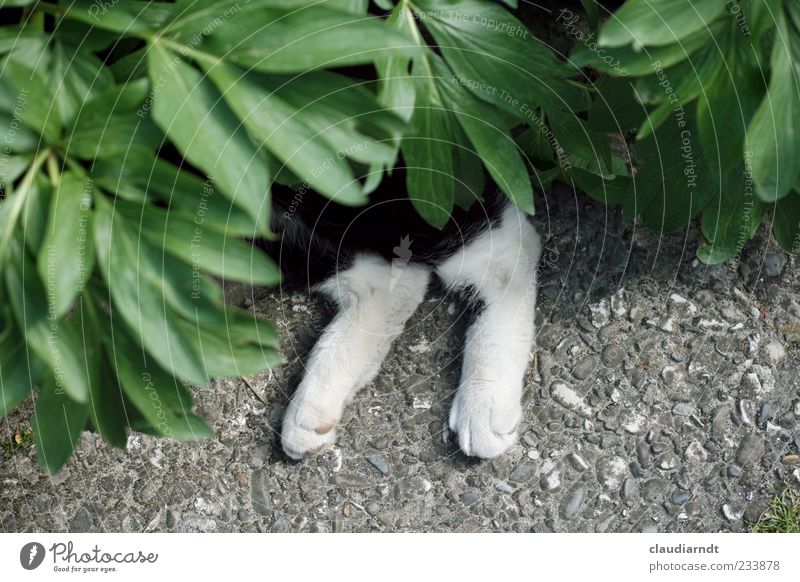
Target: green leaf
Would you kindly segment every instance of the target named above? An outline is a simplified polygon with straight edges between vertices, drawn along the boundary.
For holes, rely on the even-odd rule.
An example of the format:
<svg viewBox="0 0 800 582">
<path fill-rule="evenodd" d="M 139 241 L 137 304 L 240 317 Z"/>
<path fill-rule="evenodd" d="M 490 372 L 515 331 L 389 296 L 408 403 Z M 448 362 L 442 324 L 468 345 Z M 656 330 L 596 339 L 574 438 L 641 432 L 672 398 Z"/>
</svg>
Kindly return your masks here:
<svg viewBox="0 0 800 582">
<path fill-rule="evenodd" d="M 355 84 L 344 76 L 322 71 L 316 71 L 299 76 L 261 76 L 265 88 L 271 90 L 271 96 L 282 101 L 295 108 L 294 120 L 315 132 L 312 140 L 325 140 L 336 150 L 337 158 L 346 157 L 363 164 L 382 163 L 393 166 L 397 152 L 394 146 L 405 131 L 405 125 L 401 119 L 379 105 L 372 94 L 363 85 Z"/>
<path fill-rule="evenodd" d="M 676 43 L 696 32 L 704 30 L 725 11 L 726 3 L 719 0 L 627 0 L 623 6 L 612 15 L 602 28 L 598 39 L 601 46 L 616 47 L 632 44 L 642 46 L 662 46 Z"/>
<path fill-rule="evenodd" d="M 178 320 L 165 296 L 167 283 L 165 279 L 173 274 L 165 270 L 162 252 L 140 237 L 131 225 L 112 209 L 111 205 L 101 197 L 97 197 L 95 225 L 98 266 L 108 287 L 113 306 L 138 340 L 161 366 L 178 376 L 196 384 L 204 385 L 208 381 L 201 358 L 178 326 Z M 192 280 L 181 282 L 191 286 Z"/>
<path fill-rule="evenodd" d="M 89 417 L 93 426 L 103 439 L 118 448 L 124 448 L 127 443 L 126 428 L 128 424 L 124 401 L 116 380 L 102 354 L 101 337 L 113 337 L 115 330 L 111 328 L 109 317 L 93 305 L 90 296 L 86 293 L 77 303 L 73 317 L 80 327 L 85 346 L 86 362 L 90 383 Z"/>
<path fill-rule="evenodd" d="M 256 247 L 204 226 L 195 220 L 193 216 L 177 211 L 165 211 L 149 205 L 128 204 L 118 201 L 117 209 L 130 220 L 141 220 L 142 233 L 153 244 L 164 249 L 197 269 L 234 281 L 244 282 L 253 285 L 269 286 L 276 285 L 280 280 L 279 270 L 272 260 Z"/>
<path fill-rule="evenodd" d="M 429 223 L 438 228 L 443 228 L 450 218 L 454 204 L 454 189 L 452 129 L 453 120 L 450 113 L 432 99 L 430 93 L 420 91 L 417 96 L 417 104 L 411 121 L 412 133 L 403 139 L 402 148 L 406 169 L 407 194 L 418 213 Z"/>
<path fill-rule="evenodd" d="M 796 190 L 794 190 L 777 202 L 774 207 L 774 212 L 772 230 L 774 237 L 784 250 L 796 254 L 800 251 L 800 193 Z"/>
<path fill-rule="evenodd" d="M 44 174 L 38 173 L 35 178 L 29 191 L 25 193 L 24 206 L 21 217 L 21 221 L 26 247 L 33 256 L 37 256 L 42 246 L 42 242 L 46 233 L 52 196 L 52 186 Z"/>
<path fill-rule="evenodd" d="M 386 108 L 391 110 L 407 122 L 413 114 L 416 90 L 416 83 L 409 73 L 411 61 L 409 57 L 401 54 L 393 54 L 380 59 L 375 62 L 379 78 L 378 101 Z M 409 38 L 413 38 L 416 31 L 416 26 L 413 19 L 413 14 L 404 3 L 397 3 L 387 21 L 388 25 L 400 31 Z"/>
<path fill-rule="evenodd" d="M 650 137 L 637 144 L 637 154 L 643 163 L 633 180 L 623 210 L 624 216 L 629 217 L 640 214 L 646 226 L 665 232 L 671 231 L 685 226 L 689 220 L 700 212 L 712 196 L 715 189 L 706 169 L 706 164 L 692 112 L 687 111 L 670 120 Z"/>
<path fill-rule="evenodd" d="M 750 179 L 749 175 L 740 164 L 740 171 L 736 180 L 731 183 L 729 187 L 722 189 L 716 199 L 712 199 L 704 209 L 701 224 L 702 232 L 708 242 L 703 244 L 698 248 L 697 257 L 706 264 L 718 264 L 733 258 L 753 236 L 762 221 L 766 207 L 753 193 L 752 186 L 747 186 Z"/>
<path fill-rule="evenodd" d="M 212 436 L 213 432 L 204 422 L 190 414 L 192 397 L 180 381 L 147 357 L 141 348 L 126 332 L 121 331 L 114 334 L 114 342 L 106 341 L 106 354 L 111 367 L 118 378 L 122 390 L 125 395 L 157 434 L 181 440 L 193 440 Z"/>
<path fill-rule="evenodd" d="M 733 35 L 739 33 L 732 29 L 725 44 L 720 45 L 720 49 L 726 52 L 725 61 L 726 65 L 722 71 L 700 96 L 698 101 L 697 126 L 709 167 L 713 173 L 713 178 L 723 187 L 728 176 L 741 166 L 745 135 L 748 126 L 763 97 L 765 90 L 761 67 L 754 57 L 752 50 L 746 43 L 737 42 Z"/>
<path fill-rule="evenodd" d="M 70 131 L 66 146 L 69 155 L 88 160 L 103 158 L 125 159 L 131 149 L 141 148 L 153 151 L 162 144 L 162 135 L 147 115 L 144 106 L 138 109 L 148 96 L 149 88 L 147 79 L 141 79 L 124 85 L 113 87 L 99 94 L 81 109 L 75 122 Z"/>
<path fill-rule="evenodd" d="M 38 41 L 47 39 L 47 36 L 41 31 L 36 30 L 30 26 L 11 25 L 13 26 L 0 26 L 0 55 L 4 54 L 16 49 L 20 42 L 28 40 L 34 40 Z M 32 0 L 28 4 L 34 1 Z"/>
<path fill-rule="evenodd" d="M 118 43 L 120 39 L 119 35 L 111 31 L 101 29 L 77 20 L 65 19 L 61 19 L 57 24 L 55 35 L 66 42 L 68 45 L 79 47 L 85 51 L 96 52 L 105 51 Z"/>
<path fill-rule="evenodd" d="M 205 182 L 196 176 L 144 151 L 131 151 L 122 164 L 117 160 L 99 160 L 92 167 L 92 177 L 104 188 L 126 199 L 141 202 L 153 196 L 173 209 L 191 217 L 200 224 L 227 235 L 254 238 L 261 234 L 252 218 L 218 191 L 210 180 Z"/>
<path fill-rule="evenodd" d="M 337 155 L 335 149 L 314 130 L 303 123 L 302 113 L 274 92 L 266 90 L 260 82 L 263 78 L 253 73 L 242 73 L 235 68 L 219 63 L 208 68 L 208 75 L 222 91 L 227 101 L 256 140 L 263 144 L 293 172 L 316 190 L 341 204 L 356 205 L 365 203 L 366 199 L 344 156 Z"/>
<path fill-rule="evenodd" d="M 713 42 L 706 42 L 704 46 L 678 63 L 667 67 L 652 67 L 649 75 L 636 79 L 635 96 L 640 103 L 648 105 L 663 105 L 671 109 L 693 101 L 709 87 L 725 69 L 725 53 L 720 52 L 719 45 L 727 41 L 731 26 L 720 27 Z"/>
<path fill-rule="evenodd" d="M 570 56 L 570 63 L 576 67 L 590 66 L 598 70 L 614 76 L 641 76 L 650 75 L 657 69 L 666 69 L 683 61 L 702 48 L 707 47 L 710 40 L 725 24 L 721 21 L 713 24 L 709 30 L 700 30 L 688 36 L 680 42 L 663 46 L 649 47 L 637 50 L 629 46 L 608 48 L 598 51 L 593 43 L 580 43 Z"/>
<path fill-rule="evenodd" d="M 776 16 L 780 13 L 782 5 L 791 9 L 792 3 L 781 0 L 751 0 L 742 5 L 742 12 L 744 20 L 745 31 L 757 38 L 765 32 L 773 30 L 776 25 Z"/>
<path fill-rule="evenodd" d="M 448 96 L 448 100 L 458 121 L 483 162 L 491 177 L 513 202 L 522 210 L 530 214 L 534 212 L 533 192 L 527 168 L 512 137 L 505 125 L 505 121 L 493 107 L 478 99 L 461 86 L 452 84 L 445 80 L 442 84 L 442 92 Z"/>
<path fill-rule="evenodd" d="M 588 126 L 591 131 L 621 133 L 640 126 L 646 116 L 646 109 L 637 101 L 631 80 L 624 78 L 602 78 L 595 87 L 597 91 L 590 107 L 588 117 Z M 596 0 L 588 0 L 592 3 Z"/>
<path fill-rule="evenodd" d="M 581 0 L 582 5 L 587 14 L 588 19 L 591 30 L 596 30 L 599 22 L 600 13 L 599 8 L 600 5 L 599 0 Z"/>
<path fill-rule="evenodd" d="M 153 43 L 148 58 L 150 75 L 153 86 L 161 86 L 160 92 L 156 97 L 152 112 L 155 121 L 190 162 L 202 170 L 218 184 L 222 192 L 257 221 L 260 231 L 269 233 L 268 181 L 267 164 L 218 91 L 210 81 L 176 55 L 167 51 L 159 43 Z"/>
<path fill-rule="evenodd" d="M 128 0 L 111 4 L 89 0 L 70 0 L 66 14 L 67 18 L 78 20 L 99 28 L 129 35 L 145 35 L 153 32 L 165 24 L 171 17 L 173 13 L 173 6 L 162 2 L 155 2 L 143 0 Z"/>
<path fill-rule="evenodd" d="M 61 120 L 58 109 L 55 105 L 53 92 L 40 74 L 11 60 L 6 60 L 3 69 L 3 79 L 13 91 L 15 106 L 14 112 L 19 115 L 22 123 L 39 133 L 49 143 L 56 143 L 61 132 Z"/>
<path fill-rule="evenodd" d="M 800 36 L 789 33 L 785 18 L 781 18 L 779 24 L 782 40 L 776 40 L 772 49 L 771 76 L 768 92 L 749 124 L 745 139 L 745 153 L 752 152 L 752 171 L 757 193 L 763 201 L 774 202 L 787 194 L 800 176 L 800 101 Z"/>
<path fill-rule="evenodd" d="M 36 151 L 39 146 L 40 139 L 37 134 L 21 124 L 19 120 L 11 115 L 4 112 L 0 112 L 0 143 L 7 152 L 14 153 L 28 153 Z"/>
<path fill-rule="evenodd" d="M 61 317 L 67 313 L 77 295 L 81 292 L 92 273 L 94 266 L 93 215 L 91 211 L 93 184 L 79 177 L 71 172 L 63 174 L 52 198 L 44 240 L 37 261 L 38 270 L 47 292 L 48 303 L 56 316 Z"/>
<path fill-rule="evenodd" d="M 463 131 L 459 129 L 456 136 L 455 144 L 463 144 L 454 146 L 454 203 L 462 209 L 467 210 L 477 201 L 483 201 L 483 195 L 486 184 L 486 179 L 482 159 L 476 154 Z"/>
<path fill-rule="evenodd" d="M 0 165 L 0 185 L 8 192 L 9 186 L 25 173 L 31 165 L 33 158 L 32 154 L 21 154 L 23 155 L 10 156 L 5 165 Z M 0 202 L 0 209 L 4 204 Z"/>
<path fill-rule="evenodd" d="M 598 174 L 590 169 L 576 165 L 577 160 L 573 160 L 573 164 L 569 166 L 565 173 L 568 181 L 594 199 L 607 205 L 616 205 L 624 203 L 630 190 L 633 180 L 630 176 L 618 175 L 609 178 Z"/>
<path fill-rule="evenodd" d="M 9 413 L 30 394 L 33 386 L 37 380 L 37 358 L 32 354 L 26 353 L 26 345 L 20 333 L 13 324 L 8 314 L 1 314 L 0 319 L 0 360 L 0 418 L 4 417 Z"/>
<path fill-rule="evenodd" d="M 419 49 L 412 40 L 377 17 L 357 15 L 329 8 L 320 3 L 300 10 L 289 11 L 270 9 L 257 5 L 244 7 L 212 33 L 202 49 L 249 69 L 274 73 L 297 73 L 313 69 L 339 67 L 367 64 L 388 56 L 416 54 Z"/>
<path fill-rule="evenodd" d="M 110 88 L 114 83 L 112 74 L 101 61 L 85 48 L 65 45 L 62 41 L 57 40 L 53 48 L 49 80 L 55 87 L 55 101 L 58 108 L 61 120 L 66 124 L 72 121 L 79 110 L 94 96 Z"/>
<path fill-rule="evenodd" d="M 36 272 L 36 268 L 29 260 L 19 258 L 19 250 L 14 261 L 4 268 L 7 292 L 18 324 L 23 331 L 23 335 L 28 346 L 39 358 L 48 363 L 55 376 L 54 380 L 58 389 L 64 391 L 77 402 L 87 402 L 89 392 L 89 382 L 81 340 L 68 320 L 57 320 L 47 301 L 46 292 Z"/>
<path fill-rule="evenodd" d="M 578 117 L 574 113 L 560 111 L 550 113 L 548 121 L 549 121 L 559 147 L 571 154 L 583 159 L 586 163 L 586 167 L 595 173 L 601 175 L 608 175 L 611 168 L 611 151 L 608 136 L 603 133 L 591 131 L 584 120 Z"/>
<path fill-rule="evenodd" d="M 564 79 L 574 72 L 558 61 L 551 50 L 532 36 L 522 23 L 501 6 L 477 0 L 462 0 L 456 4 L 443 0 L 422 0 L 418 5 L 422 9 L 420 19 L 436 40 L 445 59 L 454 72 L 453 82 L 463 84 L 478 97 L 521 119 L 538 105 L 549 109 L 567 108 L 577 110 L 583 106 L 580 92 Z"/>
<path fill-rule="evenodd" d="M 224 326 L 203 326 L 199 327 L 193 323 L 184 322 L 185 333 L 194 337 L 201 347 L 201 353 L 209 375 L 214 376 L 221 376 L 238 377 L 258 374 L 282 362 L 280 354 L 273 348 L 251 343 L 247 337 L 237 336 Z"/>
<path fill-rule="evenodd" d="M 37 457 L 40 465 L 50 474 L 56 473 L 69 459 L 79 440 L 88 418 L 88 404 L 74 401 L 58 388 L 54 377 L 48 376 L 38 395 L 33 421 L 33 430 L 36 441 Z"/>
</svg>

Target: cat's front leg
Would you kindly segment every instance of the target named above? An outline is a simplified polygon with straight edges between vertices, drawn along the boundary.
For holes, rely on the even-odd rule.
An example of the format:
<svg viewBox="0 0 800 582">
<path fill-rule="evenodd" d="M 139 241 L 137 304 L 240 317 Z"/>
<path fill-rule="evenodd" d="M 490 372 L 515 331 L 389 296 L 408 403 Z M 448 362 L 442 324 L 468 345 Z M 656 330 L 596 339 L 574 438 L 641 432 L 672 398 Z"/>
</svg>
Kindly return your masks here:
<svg viewBox="0 0 800 582">
<path fill-rule="evenodd" d="M 430 273 L 427 267 L 414 264 L 392 264 L 377 256 L 359 256 L 348 269 L 339 273 L 318 288 L 340 306 L 339 312 L 325 330 L 309 356 L 304 377 L 286 410 L 281 438 L 284 451 L 290 458 L 297 459 L 318 452 L 335 442 L 337 429 L 346 405 L 356 392 L 374 378 L 393 341 L 401 332 L 405 323 L 423 299 L 428 285 Z"/>
<path fill-rule="evenodd" d="M 485 232 L 440 266 L 436 271 L 444 281 L 453 288 L 467 288 L 473 290 L 479 305 L 479 312 L 466 335 L 460 384 L 452 405 L 449 423 L 451 430 L 457 433 L 460 448 L 468 455 L 484 458 L 493 458 L 503 453 L 516 442 L 518 426 L 522 418 L 521 400 L 525 374 L 533 346 L 536 291 L 536 269 L 541 252 L 540 238 L 525 216 L 512 207 L 504 212 L 499 226 Z"/>
</svg>

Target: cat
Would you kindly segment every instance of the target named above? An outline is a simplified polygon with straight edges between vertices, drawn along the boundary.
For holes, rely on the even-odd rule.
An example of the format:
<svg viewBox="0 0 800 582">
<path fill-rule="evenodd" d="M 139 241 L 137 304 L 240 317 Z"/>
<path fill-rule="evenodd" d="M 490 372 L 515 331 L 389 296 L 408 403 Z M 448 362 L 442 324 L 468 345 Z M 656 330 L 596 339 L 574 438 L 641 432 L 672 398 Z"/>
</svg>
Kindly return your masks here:
<svg viewBox="0 0 800 582">
<path fill-rule="evenodd" d="M 354 208 L 338 205 L 306 187 L 274 186 L 272 225 L 280 240 L 260 244 L 281 266 L 287 285 L 299 285 L 323 295 L 339 309 L 310 352 L 302 379 L 287 407 L 281 430 L 281 445 L 286 455 L 295 461 L 320 452 L 333 444 L 346 405 L 377 376 L 390 347 L 425 296 L 434 277 L 438 277 L 448 291 L 467 299 L 475 314 L 466 334 L 460 383 L 450 410 L 449 423 L 464 454 L 487 459 L 501 455 L 515 443 L 522 414 L 521 400 L 524 379 L 534 340 L 534 315 L 536 300 L 536 269 L 541 253 L 541 240 L 533 224 L 491 182 L 481 198 L 467 210 L 456 208 L 443 230 L 432 227 L 419 216 L 405 193 L 405 172 L 398 166 L 371 196 L 368 206 Z"/>
</svg>

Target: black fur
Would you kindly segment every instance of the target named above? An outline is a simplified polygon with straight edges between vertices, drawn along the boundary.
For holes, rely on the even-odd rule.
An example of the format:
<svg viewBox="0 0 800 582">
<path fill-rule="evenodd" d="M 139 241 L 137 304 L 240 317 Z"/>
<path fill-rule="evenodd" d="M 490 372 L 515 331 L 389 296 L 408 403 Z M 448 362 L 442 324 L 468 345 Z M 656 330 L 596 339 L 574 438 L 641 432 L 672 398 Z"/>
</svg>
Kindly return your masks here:
<svg viewBox="0 0 800 582">
<path fill-rule="evenodd" d="M 398 165 L 390 176 L 386 176 L 378 189 L 370 195 L 369 203 L 362 207 L 346 207 L 333 202 L 310 189 L 296 189 L 276 184 L 272 190 L 273 204 L 272 229 L 282 237 L 277 242 L 261 241 L 260 245 L 278 262 L 288 285 L 310 287 L 348 266 L 357 254 L 367 252 L 381 255 L 389 261 L 400 260 L 434 266 L 451 255 L 496 221 L 507 200 L 493 183 L 483 193 L 484 202 L 476 201 L 468 211 L 456 207 L 449 222 L 440 230 L 428 224 L 418 215 L 406 193 L 406 173 Z"/>
</svg>

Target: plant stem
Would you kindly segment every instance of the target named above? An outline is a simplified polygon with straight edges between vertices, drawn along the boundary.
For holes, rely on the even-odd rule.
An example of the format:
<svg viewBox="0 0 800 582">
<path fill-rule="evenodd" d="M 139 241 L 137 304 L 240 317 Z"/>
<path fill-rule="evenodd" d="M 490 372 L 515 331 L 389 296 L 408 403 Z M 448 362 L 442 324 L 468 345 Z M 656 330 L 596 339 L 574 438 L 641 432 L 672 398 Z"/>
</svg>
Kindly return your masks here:
<svg viewBox="0 0 800 582">
<path fill-rule="evenodd" d="M 58 165 L 58 161 L 57 157 L 54 152 L 50 151 L 47 160 L 47 165 L 48 175 L 50 179 L 51 186 L 56 187 L 60 181 L 61 177 L 60 172 Z"/>
</svg>

